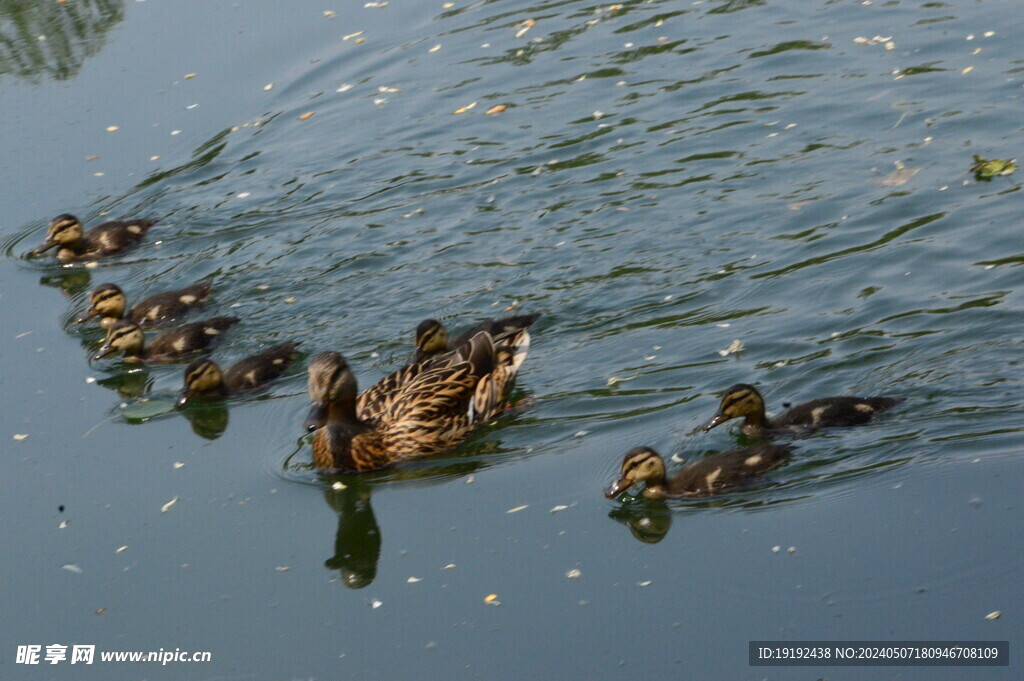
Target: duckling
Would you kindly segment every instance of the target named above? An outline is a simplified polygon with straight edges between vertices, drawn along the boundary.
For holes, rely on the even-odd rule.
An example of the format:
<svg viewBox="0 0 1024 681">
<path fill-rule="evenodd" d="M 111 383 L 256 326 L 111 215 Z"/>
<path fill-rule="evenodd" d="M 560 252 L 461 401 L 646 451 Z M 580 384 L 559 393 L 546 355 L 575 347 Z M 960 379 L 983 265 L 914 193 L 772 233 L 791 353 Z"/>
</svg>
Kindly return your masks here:
<svg viewBox="0 0 1024 681">
<path fill-rule="evenodd" d="M 317 467 L 360 472 L 374 470 L 402 460 L 438 453 L 459 444 L 481 423 L 488 421 L 502 412 L 513 380 L 527 354 L 530 335 L 523 329 L 496 346 L 489 333 L 483 332 L 473 337 L 468 344 L 396 388 L 388 403 L 375 420 L 360 419 L 357 408 L 357 382 L 344 357 L 337 352 L 325 352 L 316 356 L 309 365 L 309 392 L 315 411 L 325 414 L 325 425 L 316 429 L 313 440 L 313 462 Z"/>
<path fill-rule="evenodd" d="M 515 316 L 499 319 L 488 319 L 466 330 L 453 340 L 449 340 L 445 327 L 438 320 L 430 319 L 422 321 L 416 328 L 414 341 L 416 348 L 410 360 L 411 365 L 433 356 L 459 349 L 478 333 L 486 331 L 495 341 L 499 340 L 505 335 L 530 327 L 540 316 L 539 312 L 534 314 Z"/>
<path fill-rule="evenodd" d="M 623 458 L 620 476 L 605 492 L 607 499 L 615 498 L 635 483 L 646 482 L 643 496 L 650 499 L 663 499 L 669 497 L 707 496 L 751 483 L 764 473 L 780 465 L 790 456 L 793 448 L 787 445 L 763 445 L 727 451 L 712 455 L 688 465 L 670 477 L 666 476 L 665 460 L 654 450 L 643 446 L 631 449 Z"/>
<path fill-rule="evenodd" d="M 125 361 L 132 362 L 150 361 L 157 362 L 174 361 L 195 353 L 209 351 L 220 339 L 221 335 L 240 320 L 236 317 L 217 317 L 188 324 L 162 333 L 146 346 L 144 333 L 138 325 L 130 321 L 120 320 L 110 327 L 106 340 L 92 360 L 96 360 L 115 352 L 123 353 Z"/>
<path fill-rule="evenodd" d="M 243 359 L 222 372 L 218 365 L 208 358 L 198 358 L 187 366 L 184 373 L 184 388 L 177 402 L 178 407 L 185 407 L 192 398 L 199 396 L 222 397 L 244 393 L 258 388 L 283 374 L 296 355 L 297 343 L 290 342 L 272 347 L 261 353 Z"/>
<path fill-rule="evenodd" d="M 127 318 L 141 327 L 154 325 L 180 317 L 193 307 L 205 302 L 211 291 L 213 283 L 209 280 L 204 280 L 178 290 L 164 292 L 148 297 L 137 303 L 128 311 Z M 96 316 L 100 316 L 100 327 L 107 329 L 117 321 L 125 317 L 127 302 L 123 290 L 115 284 L 107 283 L 96 287 L 90 294 L 90 306 L 85 315 L 76 321 L 80 324 Z"/>
<path fill-rule="evenodd" d="M 843 396 L 822 398 L 794 406 L 771 420 L 766 417 L 764 399 L 756 388 L 747 384 L 738 384 L 729 388 L 722 398 L 718 412 L 700 428 L 705 432 L 733 418 L 744 417 L 744 422 L 741 428 L 742 433 L 752 438 L 766 438 L 773 431 L 791 431 L 798 432 L 823 427 L 843 427 L 861 425 L 870 422 L 875 415 L 901 402 L 902 398 L 884 397 L 863 397 Z"/>
<path fill-rule="evenodd" d="M 44 244 L 35 250 L 34 254 L 40 254 L 57 246 L 56 259 L 63 263 L 79 260 L 93 260 L 119 252 L 138 243 L 155 221 L 141 219 L 125 221 L 111 221 L 103 223 L 85 232 L 78 218 L 69 214 L 63 214 L 56 217 L 51 221 Z"/>
</svg>

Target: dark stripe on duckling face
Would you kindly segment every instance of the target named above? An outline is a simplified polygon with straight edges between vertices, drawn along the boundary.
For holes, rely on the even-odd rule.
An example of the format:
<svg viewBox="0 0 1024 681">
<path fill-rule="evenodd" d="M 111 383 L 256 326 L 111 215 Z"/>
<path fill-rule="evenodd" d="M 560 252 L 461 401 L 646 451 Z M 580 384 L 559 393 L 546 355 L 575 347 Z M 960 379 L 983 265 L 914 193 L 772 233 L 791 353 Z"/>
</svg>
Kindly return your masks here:
<svg viewBox="0 0 1024 681">
<path fill-rule="evenodd" d="M 765 410 L 763 398 L 759 392 L 754 386 L 747 384 L 736 384 L 728 389 L 722 398 L 718 412 L 700 428 L 704 431 L 708 431 L 729 420 L 742 417 L 752 417 L 758 420 L 763 420 Z"/>
<path fill-rule="evenodd" d="M 83 233 L 83 229 L 78 219 L 71 215 L 65 214 L 52 219 L 46 239 L 47 243 L 56 244 L 63 244 L 74 243 L 82 239 Z"/>
<path fill-rule="evenodd" d="M 417 327 L 415 335 L 415 344 L 418 349 L 425 353 L 434 353 L 446 351 L 448 343 L 447 332 L 441 323 L 436 320 L 428 319 L 420 323 Z"/>
<path fill-rule="evenodd" d="M 34 254 L 41 254 L 56 246 L 60 246 L 79 243 L 84 237 L 84 233 L 78 220 L 74 216 L 63 214 L 53 219 L 50 224 L 43 244 L 34 250 Z M 75 256 L 72 252 L 70 257 Z"/>
<path fill-rule="evenodd" d="M 144 345 L 144 334 L 138 326 L 130 322 L 120 321 L 111 327 L 105 342 L 93 359 L 98 359 L 115 351 L 124 353 L 126 355 L 133 355 L 141 353 Z"/>
<path fill-rule="evenodd" d="M 126 299 L 122 290 L 116 284 L 102 284 L 93 290 L 90 296 L 90 307 L 86 316 L 78 321 L 83 321 L 97 315 L 120 318 L 123 314 L 126 303 Z"/>
<path fill-rule="evenodd" d="M 187 366 L 184 375 L 184 388 L 176 406 L 184 407 L 195 394 L 219 392 L 223 386 L 223 376 L 221 370 L 215 362 L 206 358 L 202 358 L 194 361 Z"/>
<path fill-rule="evenodd" d="M 644 482 L 651 484 L 659 484 L 663 482 L 665 477 L 665 466 L 663 458 L 653 449 L 641 446 L 633 449 L 626 453 L 623 459 L 619 478 L 607 489 L 606 494 L 607 499 L 617 497 L 635 483 Z"/>
</svg>

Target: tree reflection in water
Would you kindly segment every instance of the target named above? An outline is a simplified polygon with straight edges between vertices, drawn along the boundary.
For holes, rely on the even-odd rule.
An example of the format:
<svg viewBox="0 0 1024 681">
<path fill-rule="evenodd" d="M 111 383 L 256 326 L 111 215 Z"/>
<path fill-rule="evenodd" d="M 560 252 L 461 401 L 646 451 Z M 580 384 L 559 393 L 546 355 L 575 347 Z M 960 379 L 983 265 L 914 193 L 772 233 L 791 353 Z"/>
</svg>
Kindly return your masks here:
<svg viewBox="0 0 1024 681">
<path fill-rule="evenodd" d="M 124 19 L 124 0 L 76 0 L 60 3 L 55 0 L 0 0 L 0 76 L 7 74 L 37 82 L 45 77 L 60 80 L 70 79 L 78 73 L 86 59 L 98 53 L 105 44 L 105 36 L 112 27 Z"/>
</svg>

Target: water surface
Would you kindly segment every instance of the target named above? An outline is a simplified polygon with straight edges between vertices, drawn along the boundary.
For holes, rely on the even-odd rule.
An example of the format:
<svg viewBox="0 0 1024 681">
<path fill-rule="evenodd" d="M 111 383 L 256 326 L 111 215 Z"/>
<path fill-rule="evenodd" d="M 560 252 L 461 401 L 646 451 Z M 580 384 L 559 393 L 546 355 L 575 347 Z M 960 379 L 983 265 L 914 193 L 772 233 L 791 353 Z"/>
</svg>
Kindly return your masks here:
<svg viewBox="0 0 1024 681">
<path fill-rule="evenodd" d="M 1007 2 L 631 2 L 313 4 L 87 1 L 0 4 L 0 137 L 5 217 L 0 235 L 3 478 L 0 510 L 8 521 L 2 579 L 7 627 L 0 656 L 4 678 L 362 679 L 367 678 L 962 679 L 958 668 L 752 668 L 746 663 L 748 640 L 964 639 L 1021 641 L 1015 615 L 1021 608 L 1021 249 L 1018 175 L 978 183 L 969 172 L 972 155 L 1013 158 L 1021 131 L 1017 5 Z M 118 362 L 85 362 L 101 334 L 73 324 L 93 285 L 114 280 L 136 297 L 204 278 L 216 281 L 215 312 L 244 318 L 214 356 L 228 362 L 276 342 L 301 339 L 304 352 L 342 350 L 366 386 L 403 362 L 417 322 L 434 316 L 455 327 L 511 310 L 543 313 L 515 392 L 521 405 L 450 454 L 362 478 L 318 476 L 300 428 L 307 407 L 302 364 L 262 395 L 144 419 L 127 419 L 124 412 L 171 397 L 182 381 L 180 364 L 130 372 Z M 794 458 L 762 485 L 713 500 L 661 503 L 602 497 L 626 450 L 639 443 L 688 459 L 742 443 L 734 428 L 697 434 L 725 387 L 756 382 L 772 407 L 831 394 L 895 394 L 906 404 L 869 427 L 800 438 Z M 90 269 L 24 257 L 43 238 L 46 220 L 66 210 L 88 219 L 139 214 L 161 219 L 143 247 Z M 94 643 L 98 650 L 210 650 L 210 664 L 27 667 L 13 663 L 17 644 Z M 976 678 L 1013 679 L 1013 667 L 976 670 Z"/>
</svg>

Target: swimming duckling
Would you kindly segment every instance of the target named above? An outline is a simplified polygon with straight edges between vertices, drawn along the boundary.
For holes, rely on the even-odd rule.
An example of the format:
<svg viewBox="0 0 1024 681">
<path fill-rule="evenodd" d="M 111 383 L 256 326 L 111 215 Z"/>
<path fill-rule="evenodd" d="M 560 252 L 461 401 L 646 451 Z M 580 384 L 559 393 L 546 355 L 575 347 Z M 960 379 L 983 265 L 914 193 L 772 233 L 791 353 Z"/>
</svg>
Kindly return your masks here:
<svg viewBox="0 0 1024 681">
<path fill-rule="evenodd" d="M 899 403 L 902 399 L 889 397 L 863 397 L 843 396 L 822 398 L 794 406 L 771 420 L 766 417 L 764 399 L 756 388 L 747 384 L 738 384 L 729 388 L 722 398 L 718 412 L 701 427 L 705 432 L 733 418 L 745 417 L 741 430 L 745 435 L 755 438 L 765 438 L 773 431 L 801 431 L 823 427 L 841 427 L 861 425 L 870 422 L 875 415 Z"/>
<path fill-rule="evenodd" d="M 192 398 L 199 396 L 222 397 L 244 393 L 260 387 L 283 374 L 295 356 L 297 343 L 290 342 L 272 347 L 261 353 L 243 359 L 222 372 L 219 366 L 208 358 L 200 358 L 195 360 L 186 367 L 184 374 L 184 388 L 177 402 L 178 407 L 185 407 Z"/>
<path fill-rule="evenodd" d="M 534 314 L 515 316 L 499 319 L 488 319 L 466 330 L 453 340 L 449 340 L 445 327 L 438 320 L 430 319 L 422 321 L 416 328 L 414 341 L 416 348 L 409 363 L 417 363 L 427 358 L 458 349 L 467 343 L 477 334 L 486 331 L 496 342 L 506 335 L 531 326 L 541 315 L 535 312 Z"/>
<path fill-rule="evenodd" d="M 411 380 L 397 387 L 382 412 L 373 421 L 360 418 L 357 413 L 358 388 L 356 380 L 343 356 L 335 352 L 325 352 L 316 356 L 309 365 L 309 392 L 316 413 L 324 414 L 326 425 L 316 429 L 313 440 L 313 462 L 317 467 L 353 471 L 370 471 L 406 459 L 438 453 L 459 444 L 480 424 L 502 413 L 513 380 L 527 353 L 530 335 L 523 328 L 501 345 L 496 345 L 488 333 L 483 332 L 473 337 L 467 345 L 452 354 L 443 362 L 433 363 Z"/>
<path fill-rule="evenodd" d="M 120 320 L 110 327 L 106 340 L 92 360 L 96 360 L 115 352 L 123 353 L 125 361 L 131 362 L 152 361 L 159 362 L 174 361 L 198 352 L 209 351 L 220 339 L 224 332 L 240 320 L 236 317 L 217 317 L 188 324 L 162 333 L 146 345 L 144 333 L 138 325 L 130 321 Z"/>
<path fill-rule="evenodd" d="M 669 497 L 707 496 L 751 483 L 764 473 L 780 465 L 790 456 L 793 448 L 787 445 L 761 445 L 714 454 L 688 465 L 670 477 L 666 477 L 666 468 L 664 460 L 656 451 L 648 447 L 636 447 L 625 454 L 622 464 L 620 476 L 606 491 L 606 498 L 615 498 L 635 483 L 646 482 L 643 496 L 652 499 L 663 499 Z"/>
<path fill-rule="evenodd" d="M 202 303 L 209 297 L 212 287 L 211 280 L 204 280 L 182 289 L 161 293 L 148 297 L 137 303 L 128 311 L 127 318 L 141 327 L 154 325 L 177 318 L 185 314 L 189 309 Z M 100 327 L 107 329 L 117 321 L 124 318 L 127 305 L 126 296 L 120 287 L 108 282 L 97 287 L 90 293 L 90 305 L 85 316 L 78 319 L 76 323 L 83 323 L 95 316 L 100 316 Z"/>
<path fill-rule="evenodd" d="M 113 221 L 105 222 L 85 232 L 80 222 L 74 215 L 63 214 L 56 217 L 51 221 L 44 244 L 35 250 L 34 254 L 40 254 L 57 246 L 56 259 L 64 263 L 79 260 L 93 260 L 119 252 L 138 243 L 155 221 L 145 220 Z"/>
</svg>

